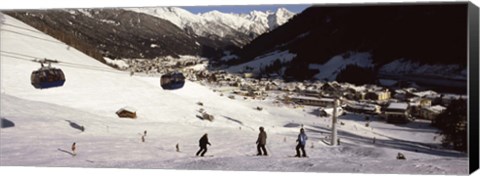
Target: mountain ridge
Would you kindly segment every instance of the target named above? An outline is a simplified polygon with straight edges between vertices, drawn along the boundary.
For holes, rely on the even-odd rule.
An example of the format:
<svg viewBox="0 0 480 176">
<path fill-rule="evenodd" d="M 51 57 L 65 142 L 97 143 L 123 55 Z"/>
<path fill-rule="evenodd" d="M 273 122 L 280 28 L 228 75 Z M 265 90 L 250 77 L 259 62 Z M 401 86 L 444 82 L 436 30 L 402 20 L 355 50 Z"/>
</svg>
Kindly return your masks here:
<svg viewBox="0 0 480 176">
<path fill-rule="evenodd" d="M 247 14 L 225 13 L 215 10 L 203 13 L 194 14 L 184 9 L 177 7 L 161 7 L 157 8 L 125 8 L 129 10 L 150 15 L 170 21 L 182 29 L 200 36 L 218 38 L 242 38 L 238 41 L 232 41 L 231 44 L 238 46 L 242 46 L 261 34 L 272 30 L 288 21 L 295 14 L 284 8 L 278 8 L 275 12 L 269 11 L 252 11 Z"/>
<path fill-rule="evenodd" d="M 285 73 L 285 77 L 292 77 L 296 80 L 311 80 L 318 72 L 314 69 L 309 69 L 309 65 L 314 64 L 323 65 L 338 55 L 346 59 L 353 53 L 370 53 L 374 68 L 370 71 L 377 72 L 382 66 L 400 59 L 404 59 L 426 65 L 439 64 L 444 65 L 457 64 L 466 69 L 467 62 L 467 28 L 466 3 L 451 3 L 431 5 L 427 4 L 409 5 L 393 5 L 381 6 L 369 5 L 347 6 L 312 6 L 290 19 L 288 23 L 258 37 L 233 55 L 238 55 L 238 59 L 232 60 L 227 64 L 236 65 L 252 61 L 259 56 L 274 52 L 288 51 L 297 55 L 294 59 L 282 67 Z"/>
<path fill-rule="evenodd" d="M 257 16 L 250 14 L 243 15 L 222 13 L 213 11 L 195 15 L 183 9 L 174 7 L 163 7 L 161 8 L 129 8 L 129 11 L 124 8 L 106 9 L 81 9 L 10 11 L 5 13 L 23 21 L 60 40 L 105 63 L 103 57 L 114 59 L 127 58 L 125 59 L 142 58 L 151 59 L 165 56 L 194 55 L 214 58 L 222 56 L 223 50 L 236 50 L 250 41 L 256 36 L 266 31 L 269 23 L 276 25 L 286 21 L 285 17 L 294 14 L 284 9 L 279 9 L 275 12 L 255 12 Z M 283 16 L 272 18 L 272 22 L 267 21 L 267 14 L 273 15 L 277 13 Z M 261 13 L 266 17 L 257 17 Z"/>
</svg>

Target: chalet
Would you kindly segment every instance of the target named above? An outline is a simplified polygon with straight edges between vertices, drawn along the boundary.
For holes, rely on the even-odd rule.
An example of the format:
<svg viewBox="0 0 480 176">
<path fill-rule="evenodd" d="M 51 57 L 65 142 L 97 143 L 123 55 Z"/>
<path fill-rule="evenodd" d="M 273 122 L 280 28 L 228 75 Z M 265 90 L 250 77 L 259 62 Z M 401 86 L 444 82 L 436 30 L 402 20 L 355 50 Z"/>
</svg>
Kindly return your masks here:
<svg viewBox="0 0 480 176">
<path fill-rule="evenodd" d="M 429 107 L 432 105 L 432 101 L 430 99 L 415 97 L 409 99 L 410 110 L 412 115 L 416 116 L 420 116 L 421 114 L 422 109 Z"/>
<path fill-rule="evenodd" d="M 322 97 L 328 97 L 332 98 L 341 96 L 345 96 L 343 94 L 344 89 L 346 89 L 347 88 L 343 88 L 339 83 L 335 82 L 330 82 L 323 84 L 320 88 L 320 93 Z"/>
<path fill-rule="evenodd" d="M 397 102 L 392 102 L 384 109 L 383 114 L 383 115 L 388 123 L 407 123 L 414 120 L 414 119 L 410 114 L 410 108 L 408 103 L 401 102 L 395 103 Z"/>
<path fill-rule="evenodd" d="M 405 88 L 403 89 L 399 89 L 395 90 L 395 95 L 393 97 L 399 100 L 405 101 L 411 98 L 416 97 L 418 96 L 413 93 L 411 93 L 417 91 L 413 88 Z"/>
<path fill-rule="evenodd" d="M 436 106 L 424 107 L 420 109 L 419 117 L 425 119 L 434 121 L 439 114 L 443 112 L 446 108 L 440 105 L 434 105 Z"/>
<path fill-rule="evenodd" d="M 370 91 L 366 93 L 364 98 L 370 100 L 382 101 L 389 100 L 391 98 L 391 94 L 389 90 L 387 88 L 386 90 L 382 90 Z"/>
<path fill-rule="evenodd" d="M 341 85 L 337 85 L 339 84 L 334 82 L 330 83 L 331 82 L 327 83 L 326 83 L 320 87 L 320 90 L 325 93 L 328 94 L 335 94 L 339 92 L 341 87 L 339 86 Z"/>
<path fill-rule="evenodd" d="M 134 119 L 137 118 L 136 111 L 136 109 L 131 107 L 127 107 L 129 106 L 121 108 L 122 109 L 117 110 L 116 113 L 120 118 L 130 118 Z"/>
<path fill-rule="evenodd" d="M 364 99 L 362 98 L 364 97 L 359 96 L 360 92 L 359 93 L 356 89 L 352 88 L 347 88 L 343 93 L 343 97 L 344 97 L 350 100 L 361 100 L 360 98 Z"/>
</svg>

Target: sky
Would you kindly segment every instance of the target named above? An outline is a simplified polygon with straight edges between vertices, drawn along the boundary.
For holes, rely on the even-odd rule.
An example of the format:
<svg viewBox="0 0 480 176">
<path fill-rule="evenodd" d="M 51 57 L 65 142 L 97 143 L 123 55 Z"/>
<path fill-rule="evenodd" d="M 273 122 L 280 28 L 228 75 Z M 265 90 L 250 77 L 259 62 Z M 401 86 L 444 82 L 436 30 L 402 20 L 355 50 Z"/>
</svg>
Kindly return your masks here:
<svg viewBox="0 0 480 176">
<path fill-rule="evenodd" d="M 287 5 L 248 5 L 226 6 L 184 6 L 180 7 L 183 8 L 195 14 L 200 13 L 202 13 L 215 10 L 226 13 L 248 13 L 254 10 L 261 11 L 275 11 L 279 8 L 285 8 L 292 12 L 297 13 L 299 13 L 310 6 L 312 5 L 310 4 L 295 4 L 293 5 L 289 4 Z"/>
<path fill-rule="evenodd" d="M 0 10 L 11 9 L 35 9 L 70 8 L 94 8 L 117 7 L 148 7 L 169 6 L 184 7 L 194 13 L 199 13 L 207 11 L 216 10 L 223 12 L 240 13 L 248 12 L 251 10 L 258 10 L 262 11 L 269 10 L 273 11 L 280 7 L 279 5 L 264 5 L 267 4 L 298 4 L 296 5 L 286 5 L 288 10 L 298 13 L 305 9 L 311 4 L 340 4 L 363 3 L 376 3 L 380 2 L 385 3 L 396 3 L 400 2 L 404 3 L 411 2 L 450 2 L 454 0 L 243 0 L 239 1 L 217 0 L 178 0 L 170 1 L 148 0 L 78 0 L 58 1 L 60 0 L 1 0 Z M 470 0 L 470 1 L 480 7 L 480 0 Z M 260 6 L 245 5 L 248 4 L 265 4 Z M 244 6 L 238 6 L 238 4 L 244 4 Z"/>
</svg>

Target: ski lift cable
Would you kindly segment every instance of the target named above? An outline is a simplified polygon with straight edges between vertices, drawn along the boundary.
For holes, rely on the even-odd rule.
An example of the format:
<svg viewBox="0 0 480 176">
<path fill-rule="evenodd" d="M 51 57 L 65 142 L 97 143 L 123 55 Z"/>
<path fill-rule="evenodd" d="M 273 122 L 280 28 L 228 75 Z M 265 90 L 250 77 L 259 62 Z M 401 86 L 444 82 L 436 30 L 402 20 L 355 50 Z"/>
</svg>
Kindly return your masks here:
<svg viewBox="0 0 480 176">
<path fill-rule="evenodd" d="M 42 40 L 49 42 L 60 44 L 67 46 L 68 46 L 68 45 L 62 42 L 57 41 L 44 38 L 31 35 L 20 32 L 15 31 L 11 30 L 5 29 L 2 28 L 0 31 L 3 31 L 13 33 L 20 35 L 21 35 L 37 39 Z"/>
<path fill-rule="evenodd" d="M 10 55 L 10 57 L 14 57 L 14 58 L 26 60 L 30 61 L 37 62 L 41 61 L 40 57 L 36 57 L 28 55 L 12 52 L 4 51 L 0 51 L 0 52 L 5 54 L 2 54 L 7 56 Z M 33 60 L 31 59 L 24 59 L 27 58 L 33 58 Z M 59 61 L 52 60 L 51 61 L 57 62 Z M 23 58 L 18 58 L 20 57 L 25 57 Z"/>
<path fill-rule="evenodd" d="M 122 71 L 118 71 L 102 67 L 93 66 L 80 64 L 68 62 L 61 61 L 55 60 L 49 60 L 55 62 L 59 65 L 63 65 L 63 66 L 76 68 L 93 70 L 110 72 L 115 73 L 120 73 L 129 74 Z M 9 57 L 15 59 L 23 60 L 28 61 L 37 62 L 41 62 L 41 60 L 45 60 L 45 57 L 44 59 L 40 59 L 40 57 L 36 57 L 23 54 L 16 53 L 4 51 L 0 51 L 1 55 Z M 26 59 L 29 58 L 31 59 Z"/>
<path fill-rule="evenodd" d="M 0 55 L 4 56 L 9 57 L 16 59 L 18 59 L 28 61 L 33 61 L 35 60 L 23 58 L 18 56 L 14 56 L 9 54 L 5 54 L 3 53 Z"/>
<path fill-rule="evenodd" d="M 87 69 L 94 70 L 104 71 L 116 73 L 125 73 L 121 71 L 113 71 L 110 69 L 105 68 L 79 64 L 73 63 L 64 62 L 60 62 L 56 60 L 53 60 L 56 62 L 61 65 L 63 65 L 71 67 Z M 17 53 L 9 52 L 5 51 L 0 51 L 1 52 L 2 52 L 2 55 L 16 59 L 31 61 L 36 62 L 41 62 L 42 59 L 40 57 L 36 57 Z M 0 28 L 0 31 L 10 32 L 13 33 L 41 40 L 54 43 L 61 44 L 69 47 L 68 45 L 62 42 L 39 37 L 27 34 L 20 32 L 2 28 Z M 11 24 L 5 23 L 5 25 L 14 27 L 34 32 L 41 33 L 41 32 L 16 26 Z M 27 59 L 18 57 L 18 56 L 30 58 L 34 58 L 33 59 Z M 10 54 L 10 56 L 7 55 Z M 15 55 L 17 56 L 12 56 Z"/>
<path fill-rule="evenodd" d="M 43 34 L 45 33 L 42 32 L 34 29 L 30 29 L 23 27 L 12 24 L 6 23 L 2 23 L 3 26 L 9 26 L 17 29 L 24 30 L 36 33 Z"/>
<path fill-rule="evenodd" d="M 108 68 L 92 66 L 79 64 L 64 62 L 59 62 L 58 65 L 62 65 L 68 67 L 83 69 L 87 69 L 92 70 L 102 71 L 116 73 L 122 73 L 127 74 L 126 72 L 113 70 Z"/>
</svg>

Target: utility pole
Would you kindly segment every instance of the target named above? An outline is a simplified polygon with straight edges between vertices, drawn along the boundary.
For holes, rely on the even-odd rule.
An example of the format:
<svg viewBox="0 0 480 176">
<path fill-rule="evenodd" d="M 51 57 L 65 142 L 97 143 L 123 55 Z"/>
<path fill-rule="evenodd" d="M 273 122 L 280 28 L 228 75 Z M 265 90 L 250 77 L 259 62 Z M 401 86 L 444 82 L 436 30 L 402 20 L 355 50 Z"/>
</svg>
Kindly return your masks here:
<svg viewBox="0 0 480 176">
<path fill-rule="evenodd" d="M 335 98 L 333 103 L 334 103 L 333 109 L 332 122 L 332 131 L 331 135 L 332 133 L 331 140 L 331 145 L 334 146 L 338 145 L 337 142 L 337 131 L 336 127 L 337 119 L 337 112 L 338 100 L 339 99 Z"/>
</svg>

